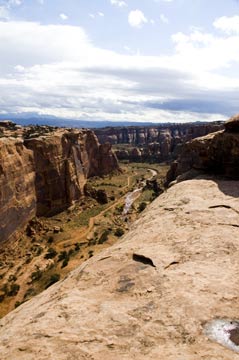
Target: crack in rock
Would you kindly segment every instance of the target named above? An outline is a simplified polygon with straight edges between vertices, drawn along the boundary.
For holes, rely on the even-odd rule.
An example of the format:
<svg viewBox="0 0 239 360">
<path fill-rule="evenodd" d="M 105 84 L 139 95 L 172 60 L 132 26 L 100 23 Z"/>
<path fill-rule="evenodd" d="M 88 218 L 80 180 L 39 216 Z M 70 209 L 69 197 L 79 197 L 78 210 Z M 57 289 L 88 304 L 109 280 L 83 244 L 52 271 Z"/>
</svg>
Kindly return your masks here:
<svg viewBox="0 0 239 360">
<path fill-rule="evenodd" d="M 133 260 L 137 262 L 140 262 L 146 265 L 149 265 L 155 268 L 156 268 L 155 264 L 153 262 L 151 258 L 150 260 L 150 258 L 143 255 L 138 254 L 134 253 L 132 257 Z"/>
</svg>

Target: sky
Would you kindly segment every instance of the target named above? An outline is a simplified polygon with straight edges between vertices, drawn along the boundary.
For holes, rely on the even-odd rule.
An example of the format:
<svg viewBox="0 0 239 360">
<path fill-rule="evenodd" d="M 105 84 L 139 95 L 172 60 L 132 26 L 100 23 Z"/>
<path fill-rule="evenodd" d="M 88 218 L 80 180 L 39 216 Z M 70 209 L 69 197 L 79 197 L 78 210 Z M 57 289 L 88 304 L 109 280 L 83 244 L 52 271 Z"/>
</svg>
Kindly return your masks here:
<svg viewBox="0 0 239 360">
<path fill-rule="evenodd" d="M 160 122 L 179 122 L 221 120 L 226 119 L 239 111 L 239 2 L 235 0 L 0 0 L 0 115 L 12 114 L 21 115 L 34 114 L 38 116 L 47 115 L 71 119 L 92 120 Z"/>
</svg>

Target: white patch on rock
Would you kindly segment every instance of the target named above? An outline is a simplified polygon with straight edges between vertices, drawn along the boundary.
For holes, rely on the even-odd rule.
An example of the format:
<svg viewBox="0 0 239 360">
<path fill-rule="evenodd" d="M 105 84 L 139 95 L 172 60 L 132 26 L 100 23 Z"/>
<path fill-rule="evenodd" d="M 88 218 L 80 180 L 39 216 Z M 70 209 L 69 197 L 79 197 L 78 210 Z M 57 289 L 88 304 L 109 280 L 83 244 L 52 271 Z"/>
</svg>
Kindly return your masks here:
<svg viewBox="0 0 239 360">
<path fill-rule="evenodd" d="M 238 337 L 239 335 L 239 320 L 231 320 L 231 321 L 227 319 L 215 319 L 206 324 L 204 328 L 204 333 L 210 340 L 215 341 L 224 346 L 236 352 L 239 352 L 239 345 L 236 345 L 231 339 L 233 334 L 237 331 L 238 331 Z"/>
</svg>

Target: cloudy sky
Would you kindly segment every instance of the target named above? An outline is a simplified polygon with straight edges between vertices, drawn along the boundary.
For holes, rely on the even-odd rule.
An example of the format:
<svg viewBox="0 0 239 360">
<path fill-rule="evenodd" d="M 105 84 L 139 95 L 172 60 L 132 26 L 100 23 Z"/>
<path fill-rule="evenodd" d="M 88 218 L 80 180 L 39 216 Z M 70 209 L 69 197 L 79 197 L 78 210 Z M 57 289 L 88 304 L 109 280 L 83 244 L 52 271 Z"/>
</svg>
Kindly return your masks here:
<svg viewBox="0 0 239 360">
<path fill-rule="evenodd" d="M 0 0 L 0 114 L 23 114 L 30 113 L 85 120 L 117 120 L 161 122 L 172 121 L 215 120 L 226 118 L 239 111 L 239 2 L 234 0 Z"/>
</svg>

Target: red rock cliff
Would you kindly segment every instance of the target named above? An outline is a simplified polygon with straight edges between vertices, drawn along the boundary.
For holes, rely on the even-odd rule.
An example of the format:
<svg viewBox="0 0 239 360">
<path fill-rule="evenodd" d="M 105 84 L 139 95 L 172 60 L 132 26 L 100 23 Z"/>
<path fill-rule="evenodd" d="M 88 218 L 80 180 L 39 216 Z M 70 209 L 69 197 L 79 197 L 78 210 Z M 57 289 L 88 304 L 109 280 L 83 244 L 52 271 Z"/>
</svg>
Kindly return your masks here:
<svg viewBox="0 0 239 360">
<path fill-rule="evenodd" d="M 111 171 L 119 169 L 117 160 L 111 149 L 111 145 L 100 145 L 96 137 L 92 131 L 86 130 L 75 130 L 69 131 L 61 129 L 49 135 L 31 139 L 25 141 L 25 146 L 33 151 L 36 171 L 37 216 L 50 215 L 66 208 L 83 195 L 84 186 L 88 178 L 92 176 L 100 176 L 111 172 Z"/>
<path fill-rule="evenodd" d="M 23 143 L 21 130 L 18 134 L 19 138 L 14 140 L 9 129 L 7 135 L 0 139 L 0 242 L 10 239 L 18 229 L 22 229 L 30 219 L 36 215 L 41 216 L 48 216 L 63 210 L 79 199 L 83 194 L 84 185 L 90 176 L 101 176 L 119 169 L 117 158 L 111 150 L 111 144 L 100 145 L 94 133 L 88 130 L 73 130 L 59 129 L 52 132 L 45 132 L 40 128 L 38 133 L 31 134 L 31 128 L 29 129 L 30 136 Z M 39 136 L 40 131 L 44 134 Z"/>
<path fill-rule="evenodd" d="M 23 227 L 35 215 L 36 205 L 36 201 L 34 181 L 35 176 L 34 169 L 34 164 L 32 152 L 24 147 L 22 140 L 18 140 L 11 138 L 1 138 L 0 141 L 0 242 L 4 241 L 12 237 L 17 229 Z"/>
<path fill-rule="evenodd" d="M 195 170 L 201 172 L 222 175 L 232 179 L 239 179 L 239 114 L 225 123 L 225 130 L 220 131 L 201 137 L 195 139 L 186 143 L 183 147 L 179 157 L 176 162 L 172 166 L 170 172 L 168 175 L 168 181 L 175 180 L 178 176 L 182 176 L 178 180 L 194 176 Z M 186 175 L 182 177 L 183 173 Z"/>
</svg>

